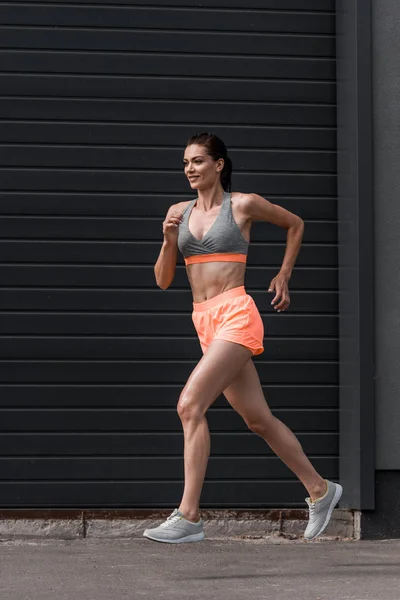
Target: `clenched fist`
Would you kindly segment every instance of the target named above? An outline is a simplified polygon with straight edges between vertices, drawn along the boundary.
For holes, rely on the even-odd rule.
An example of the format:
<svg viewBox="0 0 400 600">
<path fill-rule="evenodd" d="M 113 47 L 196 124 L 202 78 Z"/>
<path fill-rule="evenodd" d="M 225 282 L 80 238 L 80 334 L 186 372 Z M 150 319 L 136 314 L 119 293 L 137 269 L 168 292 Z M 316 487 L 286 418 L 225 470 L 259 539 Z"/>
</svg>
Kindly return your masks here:
<svg viewBox="0 0 400 600">
<path fill-rule="evenodd" d="M 165 241 L 175 241 L 178 235 L 179 230 L 179 226 L 182 222 L 183 218 L 182 213 L 176 211 L 169 213 L 163 223 L 163 233 Z"/>
</svg>

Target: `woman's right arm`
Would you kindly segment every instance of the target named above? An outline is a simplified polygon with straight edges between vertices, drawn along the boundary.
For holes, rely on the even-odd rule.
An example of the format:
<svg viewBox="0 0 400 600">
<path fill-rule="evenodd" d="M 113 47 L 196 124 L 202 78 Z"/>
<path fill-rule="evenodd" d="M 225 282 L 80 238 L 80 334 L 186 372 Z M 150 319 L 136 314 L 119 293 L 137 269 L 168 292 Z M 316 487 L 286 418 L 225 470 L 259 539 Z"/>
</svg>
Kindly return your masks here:
<svg viewBox="0 0 400 600">
<path fill-rule="evenodd" d="M 160 253 L 154 267 L 154 271 L 157 284 L 161 289 L 167 289 L 171 284 L 174 278 L 176 267 L 178 248 L 177 241 L 179 229 L 179 225 L 182 221 L 182 213 L 177 205 L 172 205 L 168 210 L 166 217 L 163 223 L 163 232 L 164 238 Z"/>
</svg>

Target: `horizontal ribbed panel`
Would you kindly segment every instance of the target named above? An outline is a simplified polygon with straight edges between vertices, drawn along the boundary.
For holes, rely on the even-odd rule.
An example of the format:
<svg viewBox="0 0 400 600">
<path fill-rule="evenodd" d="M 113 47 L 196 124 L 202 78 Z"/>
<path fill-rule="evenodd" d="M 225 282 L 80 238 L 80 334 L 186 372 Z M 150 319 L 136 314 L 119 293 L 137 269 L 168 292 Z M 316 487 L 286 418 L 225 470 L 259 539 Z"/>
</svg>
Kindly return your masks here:
<svg viewBox="0 0 400 600">
<path fill-rule="evenodd" d="M 10 121 L 1 124 L 3 143 L 51 143 L 55 144 L 114 145 L 128 144 L 167 147 L 177 143 L 177 136 L 185 142 L 193 130 L 193 126 L 184 125 L 144 124 L 120 124 L 36 122 Z M 235 145 L 252 149 L 271 149 L 326 150 L 331 151 L 335 150 L 336 138 L 336 132 L 334 128 L 293 127 L 265 125 L 258 127 L 251 127 L 241 126 L 236 129 L 231 126 L 216 126 L 212 129 L 221 137 L 235 139 Z M 181 177 L 180 190 L 185 190 Z M 294 186 L 291 192 L 299 194 Z"/>
<path fill-rule="evenodd" d="M 140 282 L 141 286 L 152 287 L 154 283 L 154 272 L 152 266 L 133 266 L 72 265 L 18 264 L 0 264 L 0 279 L 4 287 L 17 286 L 87 288 L 95 287 L 100 288 L 121 288 L 133 289 L 135 282 Z M 291 278 L 290 285 L 292 290 L 312 289 L 327 290 L 337 290 L 337 268 L 313 268 L 297 267 Z M 265 290 L 265 278 L 272 279 L 275 274 L 275 268 L 249 266 L 246 275 L 246 284 L 248 288 L 254 288 Z M 179 265 L 174 279 L 173 288 L 186 288 L 187 280 L 185 268 Z"/>
<path fill-rule="evenodd" d="M 155 191 L 160 192 L 167 186 L 172 191 L 179 191 L 182 175 L 163 171 L 145 172 L 130 172 L 118 170 L 113 171 L 109 170 L 90 171 L 59 169 L 48 170 L 44 169 L 29 170 L 21 168 L 17 170 L 21 179 L 16 180 L 15 171 L 8 169 L 0 169 L 0 178 L 3 183 L 3 190 L 24 190 L 35 189 L 69 191 L 76 189 L 89 191 L 104 190 L 128 191 L 134 186 L 139 191 L 146 191 L 151 186 Z M 266 173 L 264 174 L 236 174 L 235 181 L 242 188 L 265 185 L 275 194 L 285 194 L 295 187 L 302 193 L 312 192 L 316 195 L 334 195 L 336 190 L 336 178 L 334 174 L 312 175 Z"/>
<path fill-rule="evenodd" d="M 126 122 L 125 124 L 141 121 L 158 123 L 159 134 L 170 124 L 175 123 L 177 127 L 183 123 L 201 124 L 205 122 L 218 126 L 222 123 L 229 123 L 230 127 L 248 125 L 260 125 L 277 124 L 299 126 L 317 126 L 334 127 L 336 123 L 336 107 L 331 104 L 304 104 L 293 102 L 289 104 L 269 103 L 249 100 L 237 101 L 226 99 L 217 101 L 209 100 L 200 102 L 195 100 L 121 99 L 104 98 L 88 99 L 82 98 L 10 97 L 0 97 L 0 113 L 3 119 L 17 120 L 26 119 L 45 121 L 51 116 L 54 121 L 94 122 L 99 121 L 110 123 Z M 164 160 L 176 163 L 177 157 L 180 162 L 182 155 L 182 149 L 180 141 L 177 137 L 171 138 L 169 152 L 164 154 Z M 140 152 L 160 151 L 158 147 L 148 148 L 148 144 L 140 148 Z M 136 145 L 131 143 L 124 151 L 128 153 L 136 150 Z M 230 152 L 237 153 L 237 149 L 231 145 Z M 95 152 L 98 146 L 92 146 L 91 150 Z M 38 137 L 41 146 L 44 142 Z M 3 158 L 9 155 L 6 151 Z M 234 144 L 238 145 L 235 137 Z M 247 144 L 252 142 L 248 139 Z"/>
<path fill-rule="evenodd" d="M 79 290 L 50 288 L 41 289 L 27 288 L 3 288 L 0 297 L 0 310 L 48 310 L 67 311 L 71 310 L 102 311 L 140 311 L 149 310 L 178 311 L 191 309 L 191 296 L 189 291 L 177 291 L 172 289 L 162 295 L 162 304 L 160 298 L 161 291 L 151 290 L 112 290 L 98 289 L 94 290 L 86 289 Z M 292 291 L 292 304 L 291 313 L 303 312 L 322 313 L 327 313 L 337 312 L 338 293 L 323 291 Z M 274 312 L 270 304 L 272 296 L 263 291 L 253 291 L 248 287 L 248 291 L 253 296 L 261 311 L 267 310 Z"/>
<path fill-rule="evenodd" d="M 4 240 L 0 242 L 0 252 L 4 262 L 62 263 L 97 264 L 129 264 L 154 265 L 160 249 L 160 244 L 156 242 L 104 242 L 92 241 L 88 242 L 44 241 Z M 315 267 L 336 265 L 336 258 L 337 248 L 335 244 L 304 244 L 297 260 L 297 265 Z M 254 243 L 250 247 L 248 256 L 250 265 L 269 266 L 281 266 L 286 244 Z M 183 263 L 182 257 L 179 255 L 179 264 Z"/>
<path fill-rule="evenodd" d="M 164 168 L 176 171 L 181 159 L 181 152 L 173 149 L 168 151 L 157 149 L 137 148 L 130 150 L 123 148 L 99 148 L 87 146 L 80 146 L 62 147 L 55 145 L 14 145 L 8 144 L 0 148 L 0 154 L 2 165 L 11 167 L 22 166 L 32 168 L 44 165 L 54 168 L 69 168 L 78 167 L 85 163 L 86 167 L 117 169 L 120 173 L 122 168 L 131 171 L 139 170 L 149 164 L 160 164 L 161 160 Z M 246 171 L 250 172 L 262 170 L 267 171 L 317 172 L 332 173 L 336 172 L 336 158 L 334 152 L 283 150 L 279 152 L 271 150 L 255 150 L 251 152 L 238 150 L 231 151 L 232 161 L 239 162 Z M 136 177 L 140 174 L 136 172 Z"/>
<path fill-rule="evenodd" d="M 174 506 L 182 494 L 183 480 L 164 480 L 149 481 L 145 479 L 138 481 L 118 481 L 112 476 L 111 481 L 61 481 L 55 478 L 50 482 L 37 481 L 28 483 L 15 481 L 0 483 L 0 492 L 3 508 L 11 508 L 15 506 L 15 498 L 18 498 L 18 508 L 28 508 L 38 506 L 45 508 L 112 508 L 116 506 L 126 508 L 149 506 L 162 508 L 166 506 Z M 262 479 L 242 480 L 236 478 L 232 480 L 210 481 L 207 477 L 202 492 L 202 506 L 223 506 L 227 508 L 247 507 L 252 508 L 294 508 L 305 504 L 304 500 L 306 493 L 301 482 Z M 338 479 L 337 469 L 329 478 Z"/>
<path fill-rule="evenodd" d="M 88 240 L 122 240 L 129 241 L 133 239 L 146 241 L 155 240 L 159 241 L 160 233 L 160 219 L 96 219 L 44 217 L 2 217 L 0 224 L 0 237 L 7 238 Z M 306 226 L 303 242 L 329 243 L 336 242 L 336 223 L 330 222 L 310 221 Z M 251 237 L 254 242 L 263 242 L 267 240 L 271 242 L 284 241 L 286 236 L 285 230 L 280 229 L 261 221 L 252 223 Z"/>
<path fill-rule="evenodd" d="M 54 398 L 57 397 L 57 408 L 89 408 L 93 409 L 104 408 L 110 408 L 109 397 L 113 397 L 112 409 L 119 408 L 167 408 L 176 409 L 176 397 L 180 392 L 180 386 L 171 384 L 158 385 L 151 383 L 143 385 L 137 384 L 123 385 L 119 384 L 103 385 L 63 385 L 41 384 L 7 385 L 3 383 L 0 387 L 0 404 L 2 408 L 48 408 L 54 410 Z M 267 396 L 269 404 L 276 409 L 288 408 L 301 409 L 329 409 L 338 408 L 338 402 L 336 386 L 322 385 L 309 386 L 305 385 L 271 385 L 263 388 Z M 222 394 L 210 409 L 228 407 L 227 401 Z M 139 452 L 153 454 L 152 449 L 143 447 Z M 18 448 L 13 448 L 13 454 L 19 454 Z M 35 452 L 41 454 L 40 449 L 36 447 Z M 177 453 L 172 449 L 171 454 Z M 267 446 L 264 451 L 269 451 Z"/>
<path fill-rule="evenodd" d="M 185 77 L 149 77 L 135 76 L 130 78 L 119 76 L 56 75 L 28 74 L 1 74 L 0 79 L 0 89 L 7 89 L 8 95 L 59 96 L 70 97 L 77 96 L 93 97 L 132 98 L 179 99 L 186 96 L 190 99 L 215 99 L 222 100 L 228 97 L 232 100 L 245 101 L 249 94 L 259 101 L 277 101 L 281 99 L 286 102 L 331 103 L 335 102 L 335 86 L 333 82 L 303 81 L 283 80 L 262 81 L 255 79 L 247 79 L 245 87 L 238 84 L 242 78 L 199 77 L 195 78 L 189 75 Z"/>
<path fill-rule="evenodd" d="M 244 6 L 243 0 L 117 0 L 111 6 L 123 6 L 127 5 L 137 7 L 142 7 L 157 8 L 161 6 L 175 7 L 193 9 L 204 7 L 209 8 L 222 8 L 246 10 L 260 9 L 269 10 L 281 10 L 310 11 L 333 12 L 335 9 L 335 0 L 298 0 L 255 0 L 248 0 Z M 79 0 L 79 6 L 86 6 L 95 5 L 99 6 L 106 5 L 110 6 L 110 0 Z M 56 5 L 59 4 L 64 5 L 77 4 L 72 0 L 44 0 L 48 4 Z M 26 0 L 13 0 L 13 4 L 26 6 Z M 36 0 L 29 0 L 29 3 L 35 5 L 40 4 L 44 4 L 43 0 L 40 3 Z"/>
<path fill-rule="evenodd" d="M 45 313 L 30 310 L 23 313 L 19 312 L 4 311 L 0 313 L 0 328 L 3 335 L 48 335 L 59 336 L 80 335 L 113 336 L 156 335 L 161 331 L 166 335 L 182 335 L 193 336 L 193 328 L 189 318 L 190 310 L 179 313 L 155 313 L 151 311 L 107 313 L 94 314 L 80 313 L 78 311 Z M 308 315 L 281 315 L 277 320 L 271 311 L 261 311 L 265 329 L 269 336 L 285 336 L 289 328 L 293 336 L 335 337 L 337 330 L 337 315 L 320 315 L 316 314 Z"/>
<path fill-rule="evenodd" d="M 74 433 L 53 433 L 39 434 L 26 433 L 18 436 L 18 444 L 13 445 L 13 450 L 7 452 L 12 434 L 3 433 L 0 437 L 0 452 L 18 456 L 30 453 L 34 456 L 43 456 L 50 455 L 80 457 L 87 455 L 103 457 L 110 456 L 149 456 L 182 455 L 182 432 L 170 433 L 116 433 L 99 433 L 82 434 Z M 236 456 L 240 447 L 240 455 L 245 456 L 253 455 L 260 456 L 274 455 L 263 440 L 249 432 L 225 433 L 213 432 L 213 455 Z M 306 453 L 335 456 L 338 449 L 338 436 L 334 433 L 308 433 L 296 432 Z"/>
<path fill-rule="evenodd" d="M 4 481 L 32 481 L 49 478 L 57 479 L 62 471 L 65 480 L 70 481 L 105 480 L 109 479 L 131 481 L 136 479 L 143 480 L 181 480 L 184 462 L 180 457 L 164 457 L 161 461 L 159 457 L 138 457 L 90 459 L 56 458 L 15 459 L 11 462 L 3 464 L 0 458 L 0 464 Z M 219 458 L 214 456 L 210 459 L 207 475 L 208 481 L 239 479 L 243 481 L 264 478 L 267 471 L 271 479 L 286 479 L 288 475 L 287 468 L 277 457 L 227 457 Z M 316 467 L 327 471 L 330 477 L 336 477 L 336 471 L 335 458 L 316 458 Z"/>
<path fill-rule="evenodd" d="M 130 193 L 87 193 L 28 192 L 17 192 L 0 192 L 0 214 L 41 215 L 63 215 L 67 216 L 84 215 L 107 216 L 111 217 L 120 216 L 137 216 L 144 217 L 155 216 L 163 220 L 167 210 L 170 205 L 187 199 L 188 194 L 183 193 L 175 194 L 168 193 L 162 194 L 155 194 L 144 192 L 140 194 Z M 288 210 L 294 211 L 305 219 L 323 219 L 336 220 L 336 197 L 306 197 L 293 194 L 292 197 L 268 194 L 269 201 L 278 203 Z"/>
<path fill-rule="evenodd" d="M 265 353 L 254 358 L 265 395 L 276 416 L 293 430 L 323 477 L 338 478 L 338 395 L 335 21 L 334 0 L 158 0 L 17 1 L 0 4 L 0 416 L 0 507 L 175 507 L 183 488 L 183 434 L 176 407 L 180 392 L 202 354 L 191 322 L 192 298 L 180 255 L 172 288 L 163 292 L 155 285 L 153 268 L 161 246 L 162 222 L 169 205 L 194 197 L 183 176 L 182 159 L 186 139 L 197 131 L 212 130 L 226 142 L 234 165 L 233 190 L 257 193 L 301 216 L 306 222 L 304 241 L 290 284 L 292 305 L 288 313 L 275 314 L 267 288 L 284 257 L 286 232 L 265 222 L 253 223 L 245 284 L 261 312 L 265 330 Z M 259 436 L 253 434 L 221 394 L 207 414 L 212 437 L 212 454 L 202 495 L 202 506 L 285 507 L 304 506 L 305 489 Z"/>
<path fill-rule="evenodd" d="M 0 5 L 0 21 L 3 26 L 15 25 L 32 27 L 36 26 L 106 29 L 133 29 L 134 31 L 142 29 L 159 30 L 182 29 L 182 21 L 186 31 L 215 31 L 221 34 L 225 32 L 282 33 L 334 34 L 335 23 L 334 14 L 328 14 L 299 12 L 295 13 L 276 10 L 268 11 L 219 10 L 215 8 L 210 12 L 201 7 L 186 8 L 160 7 L 154 8 L 139 6 L 120 7 L 117 11 L 114 6 L 83 6 L 66 4 L 55 6 L 51 3 L 47 6 L 36 2 L 31 5 L 25 4 L 22 11 L 18 4 L 10 4 Z"/>
<path fill-rule="evenodd" d="M 116 431 L 125 432 L 179 432 L 181 428 L 180 420 L 175 410 L 158 408 L 155 412 L 144 409 L 131 410 L 99 409 L 95 411 L 89 410 L 44 410 L 36 409 L 32 410 L 24 409 L 24 413 L 29 417 L 21 424 L 21 411 L 15 410 L 4 410 L 0 430 L 3 433 L 15 431 L 44 432 L 51 432 L 62 427 L 66 433 L 75 432 L 103 432 L 111 433 Z M 279 416 L 289 426 L 300 431 L 328 432 L 337 430 L 338 410 L 322 410 L 281 412 Z M 222 432 L 229 431 L 245 432 L 249 430 L 237 412 L 227 409 L 214 409 L 209 411 L 208 418 L 209 425 L 213 430 Z"/>
<path fill-rule="evenodd" d="M 67 336 L 60 338 L 53 336 L 24 336 L 0 337 L 0 360 L 17 359 L 23 359 L 27 356 L 42 360 L 51 359 L 79 359 L 86 360 L 88 355 L 94 359 L 108 360 L 143 359 L 148 360 L 152 359 L 161 360 L 166 356 L 173 360 L 182 357 L 186 359 L 194 359 L 199 358 L 198 340 L 193 334 L 189 337 L 180 337 L 176 335 L 164 335 L 144 336 L 136 335 L 122 338 L 96 336 L 88 337 L 77 335 L 73 337 Z M 275 339 L 270 337 L 265 351 L 263 355 L 263 360 L 296 360 L 301 354 L 302 360 L 335 360 L 338 351 L 337 341 L 325 338 L 315 339 Z"/>
<path fill-rule="evenodd" d="M 261 79 L 270 77 L 275 78 L 278 68 L 281 78 L 335 80 L 335 61 L 331 59 L 288 58 L 279 58 L 223 56 L 192 56 L 166 55 L 162 57 L 165 70 L 172 75 L 187 77 L 187 73 L 195 72 L 196 76 L 252 78 Z M 159 75 L 160 54 L 144 55 L 140 53 L 122 54 L 63 52 L 54 53 L 49 51 L 32 52 L 22 51 L 2 51 L 0 55 L 3 71 L 9 72 L 85 74 L 132 75 Z"/>
<path fill-rule="evenodd" d="M 151 360 L 120 360 L 111 361 L 75 360 L 54 361 L 46 359 L 41 361 L 29 360 L 8 360 L 0 361 L 0 377 L 2 382 L 7 383 L 111 383 L 117 382 L 124 383 L 169 383 L 184 384 L 198 361 L 180 358 L 176 361 L 162 360 L 156 362 Z M 260 378 L 264 383 L 276 384 L 284 382 L 288 384 L 319 384 L 338 385 L 338 364 L 332 361 L 327 362 L 317 361 L 272 361 L 268 362 L 257 359 L 257 368 Z"/>
<path fill-rule="evenodd" d="M 37 49 L 120 52 L 125 51 L 167 53 L 185 51 L 192 54 L 194 32 L 162 31 L 144 31 L 132 33 L 124 30 L 112 31 L 94 29 L 86 31 L 84 36 L 78 36 L 75 28 L 54 30 L 46 27 L 22 28 L 9 26 L 2 29 L 0 40 L 0 48 L 26 49 L 39 50 Z M 279 33 L 256 35 L 252 33 L 226 33 L 222 35 L 217 32 L 200 32 L 195 33 L 198 48 L 206 47 L 208 54 L 250 55 L 291 56 L 331 58 L 335 48 L 335 39 L 333 35 L 315 36 L 300 33 L 283 35 Z M 160 68 L 160 75 L 164 72 Z"/>
</svg>

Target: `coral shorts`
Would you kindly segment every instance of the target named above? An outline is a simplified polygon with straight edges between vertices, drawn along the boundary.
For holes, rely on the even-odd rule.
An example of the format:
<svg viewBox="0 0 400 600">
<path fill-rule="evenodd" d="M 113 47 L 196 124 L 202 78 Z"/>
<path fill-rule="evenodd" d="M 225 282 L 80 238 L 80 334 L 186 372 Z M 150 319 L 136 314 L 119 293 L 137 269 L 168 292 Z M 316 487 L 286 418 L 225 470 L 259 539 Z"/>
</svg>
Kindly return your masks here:
<svg viewBox="0 0 400 600">
<path fill-rule="evenodd" d="M 246 292 L 244 286 L 239 286 L 231 289 L 203 302 L 193 304 L 192 319 L 197 332 L 203 353 L 207 350 L 210 343 L 215 339 L 222 339 L 240 344 L 251 350 L 253 355 L 261 354 L 264 350 L 263 344 L 264 330 L 263 322 L 253 298 Z"/>
</svg>

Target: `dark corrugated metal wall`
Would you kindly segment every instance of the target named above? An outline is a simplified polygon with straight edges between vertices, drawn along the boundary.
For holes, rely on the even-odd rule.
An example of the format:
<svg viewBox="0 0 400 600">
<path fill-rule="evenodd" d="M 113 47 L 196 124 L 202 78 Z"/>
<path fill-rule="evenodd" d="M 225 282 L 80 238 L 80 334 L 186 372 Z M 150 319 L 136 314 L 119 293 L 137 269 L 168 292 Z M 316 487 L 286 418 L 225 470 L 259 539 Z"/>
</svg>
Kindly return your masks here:
<svg viewBox="0 0 400 600">
<path fill-rule="evenodd" d="M 169 204 L 194 197 L 181 171 L 185 140 L 196 131 L 211 130 L 225 140 L 234 163 L 233 190 L 256 192 L 305 218 L 305 241 L 291 283 L 292 305 L 288 314 L 274 314 L 266 291 L 284 256 L 285 232 L 263 222 L 253 226 L 246 285 L 262 313 L 266 330 L 265 353 L 255 360 L 271 409 L 293 430 L 322 476 L 338 477 L 337 274 L 335 120 L 334 0 L 205 0 L 200 4 L 191 0 L 42 2 L 0 3 L 0 108 L 1 130 L 0 257 L 0 507 L 103 507 L 176 506 L 183 489 L 183 435 L 175 407 L 182 387 L 201 354 L 190 316 L 191 297 L 181 259 L 172 288 L 161 292 L 154 283 L 153 266 L 160 250 L 162 221 Z M 207 414 L 213 444 L 201 506 L 239 507 L 304 506 L 305 489 L 292 473 L 245 424 L 221 396 Z"/>
</svg>

